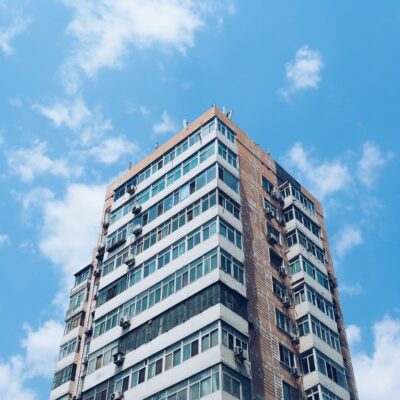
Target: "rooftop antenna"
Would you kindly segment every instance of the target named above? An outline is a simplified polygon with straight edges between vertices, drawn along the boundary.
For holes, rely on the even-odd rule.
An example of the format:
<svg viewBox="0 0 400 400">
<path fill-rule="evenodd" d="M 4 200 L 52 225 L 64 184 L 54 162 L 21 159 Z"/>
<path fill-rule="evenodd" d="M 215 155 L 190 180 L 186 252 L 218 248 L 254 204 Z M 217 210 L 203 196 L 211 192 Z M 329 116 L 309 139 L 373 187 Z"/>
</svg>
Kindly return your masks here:
<svg viewBox="0 0 400 400">
<path fill-rule="evenodd" d="M 223 106 L 222 109 L 223 114 L 226 115 L 227 115 L 227 107 L 225 106 Z"/>
<path fill-rule="evenodd" d="M 230 110 L 227 114 L 228 119 L 232 120 L 230 119 L 232 119 L 233 111 L 234 110 Z"/>
<path fill-rule="evenodd" d="M 188 127 L 189 122 L 188 121 L 187 119 L 183 119 L 183 129 L 187 129 Z"/>
<path fill-rule="evenodd" d="M 132 167 L 132 161 L 129 161 L 128 168 L 129 171 Z"/>
<path fill-rule="evenodd" d="M 158 149 L 159 145 L 159 142 L 155 142 L 154 147 L 156 149 Z"/>
<path fill-rule="evenodd" d="M 270 155 L 270 148 L 268 146 L 267 150 L 267 154 Z"/>
</svg>

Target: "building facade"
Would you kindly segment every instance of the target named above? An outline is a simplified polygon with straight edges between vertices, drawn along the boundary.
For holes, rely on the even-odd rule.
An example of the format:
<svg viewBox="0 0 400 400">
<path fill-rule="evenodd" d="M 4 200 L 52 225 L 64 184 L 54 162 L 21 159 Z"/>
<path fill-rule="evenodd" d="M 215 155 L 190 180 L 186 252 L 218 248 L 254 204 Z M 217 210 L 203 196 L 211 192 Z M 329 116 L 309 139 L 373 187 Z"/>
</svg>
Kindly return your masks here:
<svg viewBox="0 0 400 400">
<path fill-rule="evenodd" d="M 50 398 L 54 400 L 181 400 L 186 399 L 301 400 L 358 400 L 354 377 L 321 205 L 310 193 L 232 122 L 230 114 L 213 107 L 108 187 L 98 242 L 91 264 L 76 273 Z"/>
</svg>

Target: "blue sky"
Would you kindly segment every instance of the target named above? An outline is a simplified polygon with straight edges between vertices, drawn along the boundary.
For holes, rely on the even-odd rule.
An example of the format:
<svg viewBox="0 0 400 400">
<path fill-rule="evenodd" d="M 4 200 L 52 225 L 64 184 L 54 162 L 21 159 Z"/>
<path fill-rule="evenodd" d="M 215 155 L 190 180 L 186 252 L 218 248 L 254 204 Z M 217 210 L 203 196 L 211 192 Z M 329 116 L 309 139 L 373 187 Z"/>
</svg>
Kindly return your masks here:
<svg viewBox="0 0 400 400">
<path fill-rule="evenodd" d="M 399 131 L 398 115 L 400 84 L 398 77 L 400 20 L 400 2 L 318 1 L 169 0 L 0 0 L 0 233 L 1 277 L 0 312 L 3 321 L 0 336 L 0 399 L 47 399 L 62 329 L 66 297 L 73 272 L 89 262 L 99 225 L 105 184 L 128 168 L 129 161 L 136 162 L 181 128 L 182 118 L 193 120 L 214 103 L 234 109 L 234 121 L 323 201 L 341 292 L 361 400 L 383 400 L 400 391 L 400 270 L 395 264 L 399 257 Z"/>
</svg>

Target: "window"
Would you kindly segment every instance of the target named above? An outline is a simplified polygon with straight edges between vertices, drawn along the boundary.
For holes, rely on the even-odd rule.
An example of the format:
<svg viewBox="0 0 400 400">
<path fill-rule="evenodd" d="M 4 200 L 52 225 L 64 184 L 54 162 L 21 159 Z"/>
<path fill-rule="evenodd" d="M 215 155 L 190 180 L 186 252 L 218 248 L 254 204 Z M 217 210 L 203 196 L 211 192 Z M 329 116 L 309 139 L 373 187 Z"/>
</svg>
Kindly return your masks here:
<svg viewBox="0 0 400 400">
<path fill-rule="evenodd" d="M 293 206 L 288 209 L 284 211 L 284 216 L 285 222 L 289 222 L 290 220 L 297 219 L 300 223 L 317 237 L 320 238 L 320 230 L 319 226 L 315 223 L 301 211 L 297 208 L 297 207 Z"/>
<path fill-rule="evenodd" d="M 290 318 L 277 309 L 276 310 L 276 325 L 281 329 L 287 333 L 291 335 L 292 329 Z"/>
<path fill-rule="evenodd" d="M 54 389 L 69 381 L 74 381 L 75 379 L 76 368 L 76 364 L 70 364 L 70 365 L 59 371 L 55 373 L 53 381 L 52 389 Z"/>
<path fill-rule="evenodd" d="M 280 362 L 289 368 L 295 367 L 295 357 L 293 352 L 291 351 L 281 343 L 279 343 L 279 348 Z"/>
<path fill-rule="evenodd" d="M 218 142 L 218 154 L 227 161 L 234 167 L 237 168 L 237 155 L 233 152 L 226 146 L 221 142 Z"/>
<path fill-rule="evenodd" d="M 85 313 L 83 312 L 80 313 L 68 319 L 67 320 L 65 325 L 64 334 L 65 335 L 69 333 L 72 330 L 79 326 L 83 326 L 84 324 L 85 317 Z"/>
<path fill-rule="evenodd" d="M 242 247 L 242 235 L 239 231 L 234 228 L 229 224 L 220 218 L 219 221 L 219 233 L 226 238 L 237 247 L 241 249 Z"/>
<path fill-rule="evenodd" d="M 103 317 L 95 321 L 94 332 L 94 338 L 111 329 L 117 325 L 119 320 L 122 315 L 133 316 L 137 315 L 146 309 L 151 307 L 191 283 L 214 270 L 219 266 L 222 269 L 229 267 L 229 274 L 236 280 L 243 283 L 244 279 L 243 265 L 234 258 L 220 248 L 215 248 L 177 271 L 125 303 L 118 308 L 111 311 Z M 154 258 L 145 263 L 144 267 L 140 266 L 127 274 L 130 287 L 137 283 L 136 282 L 140 281 L 143 268 L 156 263 Z M 206 225 L 210 232 L 215 232 L 215 221 L 210 225 Z M 220 264 L 217 263 L 220 259 Z"/>
<path fill-rule="evenodd" d="M 330 379 L 342 387 L 347 389 L 347 385 L 346 376 L 344 368 L 340 366 L 324 354 L 317 350 L 315 350 L 316 354 L 317 362 L 318 366 L 318 370 L 325 375 Z"/>
<path fill-rule="evenodd" d="M 300 336 L 304 336 L 312 332 L 331 347 L 340 353 L 341 351 L 339 335 L 333 331 L 319 320 L 311 314 L 307 314 L 298 321 L 299 331 Z"/>
<path fill-rule="evenodd" d="M 67 312 L 67 316 L 69 312 L 70 313 L 71 313 L 80 307 L 85 300 L 86 298 L 87 293 L 86 292 L 86 288 L 84 288 L 77 293 L 72 296 L 71 296 L 68 309 Z"/>
<path fill-rule="evenodd" d="M 334 308 L 332 303 L 326 299 L 312 288 L 306 284 L 302 284 L 294 289 L 294 295 L 295 303 L 299 304 L 305 301 L 308 301 L 333 320 L 335 320 Z"/>
<path fill-rule="evenodd" d="M 315 363 L 313 351 L 312 349 L 302 354 L 301 357 L 302 369 L 304 374 L 308 374 L 314 371 L 315 371 Z"/>
<path fill-rule="evenodd" d="M 273 293 L 281 299 L 283 299 L 283 297 L 287 295 L 287 291 L 285 286 L 279 282 L 274 278 L 272 278 Z"/>
<path fill-rule="evenodd" d="M 279 244 L 280 242 L 280 233 L 272 224 L 268 223 L 267 226 L 267 234 L 268 242 L 271 244 Z"/>
<path fill-rule="evenodd" d="M 90 356 L 94 357 L 98 354 L 105 354 L 106 351 L 114 349 L 114 346 L 118 346 L 118 349 L 125 354 L 152 340 L 162 334 L 170 330 L 211 307 L 216 304 L 221 303 L 243 318 L 247 318 L 247 304 L 246 299 L 228 287 L 221 283 L 217 283 L 197 293 L 188 299 L 174 306 L 163 313 L 152 319 L 151 324 L 146 323 L 130 331 L 120 338 L 119 342 L 112 342 L 107 346 Z M 126 310 L 123 315 L 129 312 L 134 314 L 133 307 L 129 306 Z M 161 295 L 160 290 L 158 295 Z M 197 350 L 194 347 L 193 351 Z M 128 307 L 129 303 L 125 306 Z"/>
<path fill-rule="evenodd" d="M 300 393 L 300 391 L 287 383 L 283 381 L 282 383 L 283 399 L 284 400 L 301 400 Z"/>
<path fill-rule="evenodd" d="M 84 282 L 89 278 L 91 270 L 91 267 L 87 267 L 89 268 L 86 268 L 82 271 L 75 275 L 75 281 L 74 286 L 77 286 Z"/>
<path fill-rule="evenodd" d="M 323 263 L 325 263 L 325 254 L 324 250 L 320 248 L 312 241 L 305 236 L 302 232 L 296 229 L 288 233 L 286 237 L 287 238 L 288 248 L 298 243 L 303 247 L 313 256 Z"/>
<path fill-rule="evenodd" d="M 240 381 L 234 378 L 228 374 L 224 372 L 223 375 L 223 390 L 230 394 L 234 397 L 240 399 L 241 395 L 240 385 Z"/>
<path fill-rule="evenodd" d="M 77 337 L 73 339 L 62 345 L 61 346 L 60 348 L 58 360 L 60 360 L 65 357 L 69 355 L 74 352 L 76 352 L 79 350 L 79 346 L 80 342 L 79 337 Z"/>
<path fill-rule="evenodd" d="M 270 248 L 269 251 L 270 258 L 270 262 L 275 268 L 279 268 L 283 263 L 283 261 L 282 257 L 281 257 Z"/>
<path fill-rule="evenodd" d="M 230 141 L 235 144 L 236 142 L 236 136 L 224 123 L 219 120 L 218 121 L 217 126 L 217 130 L 221 133 Z"/>
<path fill-rule="evenodd" d="M 263 189 L 269 193 L 272 193 L 274 191 L 274 187 L 272 183 L 266 178 L 263 175 L 262 177 L 262 185 Z"/>
<path fill-rule="evenodd" d="M 218 178 L 222 180 L 227 186 L 237 193 L 239 192 L 239 182 L 237 178 L 224 168 L 220 165 L 218 165 Z"/>
<path fill-rule="evenodd" d="M 272 217 L 276 218 L 278 214 L 277 215 L 277 210 L 275 206 L 266 199 L 264 199 L 264 209 L 272 214 Z"/>
<path fill-rule="evenodd" d="M 201 137 L 205 137 L 215 126 L 215 120 L 213 119 L 201 129 L 191 134 L 180 143 L 152 163 L 152 164 L 148 166 L 115 190 L 114 201 L 123 196 L 126 192 L 128 187 L 137 185 L 137 184 L 142 182 L 158 171 L 164 166 L 181 154 L 200 141 Z M 203 153 L 207 151 L 202 150 Z"/>
</svg>

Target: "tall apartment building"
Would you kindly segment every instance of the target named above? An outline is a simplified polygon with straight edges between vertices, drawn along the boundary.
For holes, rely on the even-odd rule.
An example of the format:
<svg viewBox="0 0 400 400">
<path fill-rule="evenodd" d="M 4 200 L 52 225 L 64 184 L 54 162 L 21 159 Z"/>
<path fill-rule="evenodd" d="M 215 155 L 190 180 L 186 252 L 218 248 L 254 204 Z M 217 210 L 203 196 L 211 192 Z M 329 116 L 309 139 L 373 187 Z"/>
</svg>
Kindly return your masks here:
<svg viewBox="0 0 400 400">
<path fill-rule="evenodd" d="M 98 243 L 92 263 L 76 273 L 66 317 L 66 324 L 51 393 L 51 400 L 81 399 L 86 400 L 198 400 L 233 399 L 256 400 L 358 400 L 321 204 L 310 193 L 232 122 L 229 115 L 214 107 L 110 185 L 107 191 Z"/>
</svg>

